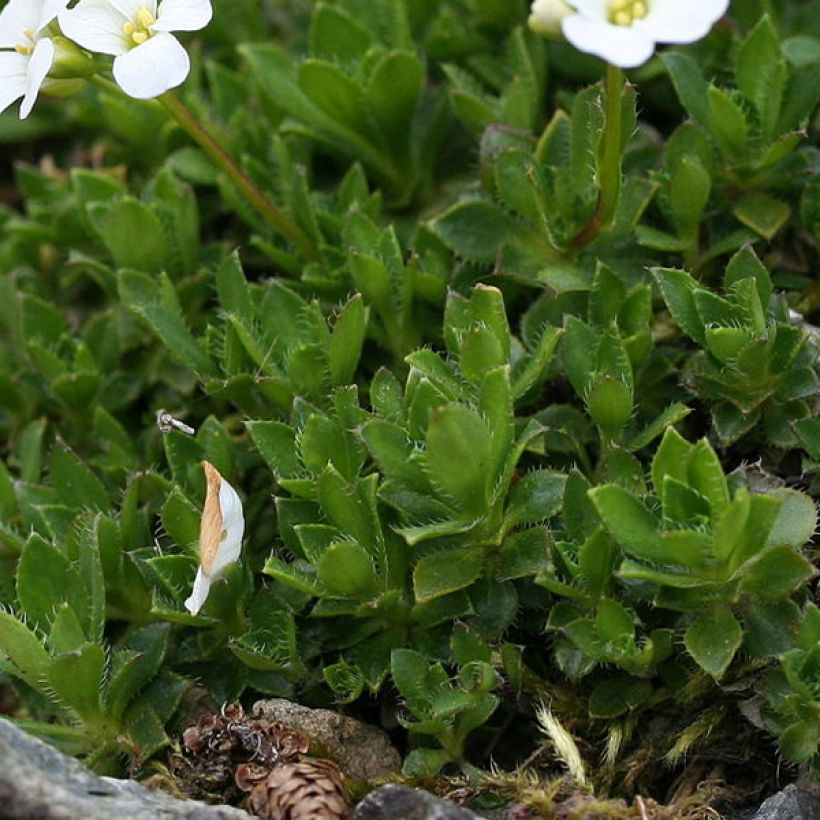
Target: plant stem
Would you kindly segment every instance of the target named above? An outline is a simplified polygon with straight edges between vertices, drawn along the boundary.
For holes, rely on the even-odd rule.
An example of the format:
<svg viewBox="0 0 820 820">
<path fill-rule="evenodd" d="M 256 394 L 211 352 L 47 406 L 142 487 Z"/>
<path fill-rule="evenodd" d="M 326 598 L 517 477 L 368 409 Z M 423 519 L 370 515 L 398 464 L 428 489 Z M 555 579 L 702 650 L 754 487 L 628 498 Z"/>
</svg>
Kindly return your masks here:
<svg viewBox="0 0 820 820">
<path fill-rule="evenodd" d="M 615 215 L 620 198 L 622 177 L 622 103 L 624 88 L 623 72 L 621 68 L 608 64 L 603 94 L 604 98 L 605 118 L 602 139 L 603 143 L 599 163 L 599 197 L 595 212 L 587 224 L 572 240 L 572 247 L 579 250 L 585 247 L 597 238 L 603 230 L 609 227 Z"/>
<path fill-rule="evenodd" d="M 317 248 L 310 238 L 284 214 L 282 210 L 261 190 L 195 116 L 172 92 L 168 92 L 158 98 L 166 110 L 187 134 L 193 138 L 200 146 L 227 174 L 242 193 L 271 227 L 300 250 L 304 256 L 312 261 L 320 261 L 321 257 Z"/>
</svg>

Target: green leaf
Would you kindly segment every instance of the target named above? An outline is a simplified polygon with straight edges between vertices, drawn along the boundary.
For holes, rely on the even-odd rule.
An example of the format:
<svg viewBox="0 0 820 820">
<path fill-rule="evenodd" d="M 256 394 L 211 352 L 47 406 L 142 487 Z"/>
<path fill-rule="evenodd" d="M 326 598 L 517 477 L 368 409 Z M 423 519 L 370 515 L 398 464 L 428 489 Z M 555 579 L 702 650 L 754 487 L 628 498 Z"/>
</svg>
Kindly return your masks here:
<svg viewBox="0 0 820 820">
<path fill-rule="evenodd" d="M 154 624 L 132 632 L 114 654 L 110 681 L 104 696 L 106 712 L 117 722 L 121 721 L 128 707 L 137 695 L 160 670 L 165 656 L 170 629 L 169 624 Z"/>
<path fill-rule="evenodd" d="M 774 489 L 770 494 L 783 502 L 767 540 L 767 545 L 785 545 L 799 550 L 811 541 L 814 536 L 817 526 L 817 508 L 813 499 L 804 493 L 786 488 Z"/>
<path fill-rule="evenodd" d="M 9 472 L 4 462 L 0 460 L 0 518 L 7 521 L 13 518 L 17 512 L 17 503 L 16 494 L 13 481 Z"/>
<path fill-rule="evenodd" d="M 577 395 L 583 399 L 586 395 L 586 391 L 595 367 L 594 355 L 599 339 L 598 334 L 588 325 L 572 315 L 565 317 L 564 340 L 562 345 L 564 364 L 568 377 Z"/>
<path fill-rule="evenodd" d="M 234 314 L 249 327 L 253 325 L 255 314 L 253 303 L 253 298 L 244 273 L 238 251 L 234 251 L 222 261 L 216 271 L 216 279 L 217 293 L 221 308 L 227 313 Z"/>
<path fill-rule="evenodd" d="M 364 95 L 354 81 L 335 65 L 324 60 L 308 59 L 301 63 L 298 72 L 298 85 L 309 100 L 326 115 L 337 121 L 353 131 L 359 131 L 366 120 L 363 113 Z"/>
<path fill-rule="evenodd" d="M 697 616 L 685 632 L 684 641 L 687 651 L 703 670 L 716 679 L 720 679 L 730 664 L 743 639 L 743 629 L 727 606 L 718 606 Z"/>
<path fill-rule="evenodd" d="M 453 630 L 450 640 L 450 645 L 455 662 L 462 667 L 469 663 L 477 661 L 487 664 L 491 663 L 492 657 L 492 652 L 490 647 L 478 633 L 465 624 L 457 624 Z"/>
<path fill-rule="evenodd" d="M 17 594 L 20 605 L 31 622 L 46 633 L 49 629 L 55 612 L 62 603 L 67 603 L 74 611 L 84 628 L 88 628 L 89 604 L 88 594 L 76 566 L 60 551 L 38 535 L 34 534 L 29 537 L 17 567 Z"/>
<path fill-rule="evenodd" d="M 705 346 L 705 339 L 704 326 L 697 309 L 694 294 L 697 289 L 697 283 L 691 275 L 683 271 L 670 269 L 654 268 L 652 272 L 657 282 L 670 313 L 679 326 L 689 337 Z"/>
<path fill-rule="evenodd" d="M 319 502 L 328 519 L 345 534 L 350 536 L 363 546 L 370 547 L 376 543 L 376 522 L 372 521 L 370 511 L 359 496 L 355 486 L 347 482 L 332 465 L 328 465 L 319 476 L 317 487 Z"/>
<path fill-rule="evenodd" d="M 281 422 L 273 421 L 251 421 L 245 423 L 253 442 L 276 478 L 298 476 L 302 470 L 297 452 L 296 431 L 291 427 Z"/>
<path fill-rule="evenodd" d="M 770 139 L 775 136 L 775 130 L 777 126 L 787 78 L 787 69 L 777 33 L 768 15 L 764 15 L 738 49 L 735 68 L 735 76 L 738 87 L 753 104 L 759 116 L 764 137 Z"/>
<path fill-rule="evenodd" d="M 86 640 L 85 632 L 74 611 L 67 603 L 61 603 L 55 612 L 48 638 L 48 644 L 52 653 L 56 655 L 77 650 Z"/>
<path fill-rule="evenodd" d="M 318 578 L 327 588 L 337 594 L 356 599 L 366 599 L 373 595 L 376 585 L 376 578 L 372 558 L 360 545 L 351 541 L 337 541 L 322 552 L 317 565 Z"/>
<path fill-rule="evenodd" d="M 808 722 L 798 722 L 790 725 L 780 734 L 779 741 L 780 750 L 784 757 L 796 763 L 807 763 L 817 754 L 820 743 L 820 724 Z"/>
<path fill-rule="evenodd" d="M 424 67 L 418 57 L 412 52 L 393 51 L 386 54 L 374 65 L 366 91 L 367 99 L 381 133 L 389 145 L 395 148 L 405 145 L 410 141 L 412 121 L 424 87 L 425 77 Z"/>
<path fill-rule="evenodd" d="M 492 439 L 485 423 L 474 411 L 463 405 L 449 404 L 435 411 L 428 426 L 425 465 L 429 479 L 468 514 L 481 515 L 486 509 L 490 490 L 496 476 L 491 472 L 492 458 Z M 459 465 L 459 470 L 453 470 L 454 463 Z"/>
<path fill-rule="evenodd" d="M 495 335 L 487 327 L 477 326 L 470 330 L 462 339 L 459 360 L 459 364 L 465 376 L 474 383 L 480 383 L 489 369 L 501 367 L 506 364 L 506 357 Z"/>
<path fill-rule="evenodd" d="M 766 194 L 755 194 L 743 198 L 733 206 L 732 212 L 740 222 L 767 240 L 772 241 L 777 233 L 787 224 L 791 215 L 791 208 L 787 203 Z"/>
<path fill-rule="evenodd" d="M 699 440 L 691 451 L 687 465 L 687 476 L 689 485 L 708 500 L 712 511 L 713 521 L 722 515 L 729 503 L 729 493 L 727 483 L 720 460 L 706 438 Z"/>
<path fill-rule="evenodd" d="M 709 88 L 698 63 L 693 57 L 680 51 L 668 51 L 659 55 L 669 74 L 679 99 L 681 103 L 692 118 L 705 127 L 710 121 L 709 105 L 707 94 Z"/>
<path fill-rule="evenodd" d="M 791 600 L 780 599 L 775 601 L 751 600 L 744 609 L 743 616 L 744 635 L 743 650 L 756 657 L 775 657 L 792 649 L 794 645 L 794 637 L 801 615 L 800 608 Z"/>
<path fill-rule="evenodd" d="M 215 367 L 210 358 L 199 345 L 186 325 L 180 308 L 170 282 L 164 275 L 159 278 L 159 286 L 151 276 L 133 271 L 121 271 L 118 277 L 118 286 L 120 298 L 124 305 L 144 319 L 165 345 L 169 352 L 184 365 L 197 372 L 208 375 L 215 375 Z"/>
<path fill-rule="evenodd" d="M 193 548 L 199 540 L 199 535 L 201 512 L 188 498 L 179 487 L 175 487 L 162 507 L 161 518 L 164 529 L 177 545 L 185 549 Z"/>
<path fill-rule="evenodd" d="M 555 327 L 546 327 L 540 336 L 536 348 L 530 356 L 526 358 L 523 367 L 514 367 L 512 388 L 514 400 L 520 399 L 544 377 L 553 359 L 557 345 L 563 334 L 563 330 Z"/>
<path fill-rule="evenodd" d="M 670 405 L 639 433 L 632 437 L 628 443 L 627 448 L 630 452 L 635 452 L 649 445 L 652 441 L 689 415 L 693 411 L 689 407 L 677 402 Z"/>
<path fill-rule="evenodd" d="M 588 493 L 592 486 L 583 474 L 577 469 L 573 469 L 569 474 L 566 481 L 563 505 L 563 517 L 564 525 L 571 539 L 578 543 L 583 543 L 600 525 L 595 508 L 590 499 Z"/>
<path fill-rule="evenodd" d="M 497 206 L 481 200 L 475 200 L 457 204 L 435 219 L 431 226 L 432 230 L 455 253 L 469 260 L 479 262 L 493 262 L 504 244 L 520 229 L 516 222 L 507 213 Z"/>
<path fill-rule="evenodd" d="M 738 160 L 746 153 L 749 127 L 746 117 L 741 107 L 727 94 L 714 86 L 710 86 L 707 93 L 709 120 L 711 127 L 711 132 L 722 152 L 726 154 L 731 160 Z"/>
<path fill-rule="evenodd" d="M 615 485 L 606 485 L 590 490 L 589 495 L 602 520 L 614 538 L 626 552 L 638 558 L 652 562 L 667 563 L 668 555 L 662 544 L 658 531 L 659 523 L 646 506 L 627 491 Z"/>
<path fill-rule="evenodd" d="M 529 527 L 506 537 L 498 554 L 498 563 L 497 576 L 501 581 L 533 576 L 550 569 L 549 550 L 552 541 L 548 531 L 545 527 Z"/>
<path fill-rule="evenodd" d="M 156 274 L 165 270 L 169 259 L 169 247 L 160 219 L 150 206 L 130 196 L 126 196 L 109 203 L 95 203 L 88 206 L 88 213 L 103 242 L 112 256 L 117 267 Z"/>
<path fill-rule="evenodd" d="M 328 350 L 331 378 L 334 385 L 345 385 L 352 381 L 359 361 L 367 327 L 367 312 L 361 294 L 356 294 L 345 305 L 337 317 L 333 327 Z"/>
<path fill-rule="evenodd" d="M 407 755 L 402 766 L 402 773 L 407 776 L 428 779 L 437 775 L 443 767 L 452 761 L 452 754 L 442 749 L 416 748 Z"/>
<path fill-rule="evenodd" d="M 100 694 L 103 682 L 106 658 L 102 647 L 95 643 L 86 643 L 80 649 L 57 656 L 51 661 L 48 671 L 48 683 L 59 698 L 65 703 L 86 723 L 94 725 L 102 723 L 103 717 Z"/>
<path fill-rule="evenodd" d="M 0 610 L 0 660 L 8 659 L 12 666 L 11 671 L 33 689 L 42 690 L 50 658 L 41 641 L 32 629 L 11 613 Z"/>
<path fill-rule="evenodd" d="M 652 694 L 652 686 L 648 681 L 632 678 L 613 678 L 601 682 L 593 690 L 590 696 L 588 707 L 590 716 L 595 718 L 612 719 L 629 711 L 636 709 L 649 700 Z"/>
<path fill-rule="evenodd" d="M 429 663 L 425 656 L 413 650 L 405 649 L 396 649 L 391 652 L 391 675 L 395 685 L 408 708 L 415 716 L 420 717 L 428 714 L 433 692 L 428 690 L 425 685 L 429 668 Z"/>
<path fill-rule="evenodd" d="M 61 501 L 69 507 L 79 509 L 88 509 L 104 512 L 110 508 L 110 500 L 103 484 L 67 445 L 60 444 L 55 445 L 51 455 L 50 466 L 51 479 Z"/>
<path fill-rule="evenodd" d="M 588 387 L 585 395 L 585 399 L 590 415 L 606 436 L 611 439 L 617 437 L 633 413 L 633 392 L 631 386 L 615 376 L 601 375 L 593 378 Z"/>
<path fill-rule="evenodd" d="M 529 472 L 513 486 L 508 496 L 505 512 L 505 527 L 509 529 L 524 524 L 536 524 L 561 513 L 567 478 L 562 472 L 543 469 Z"/>
<path fill-rule="evenodd" d="M 618 602 L 612 599 L 604 599 L 598 603 L 595 622 L 600 639 L 605 642 L 613 642 L 620 643 L 624 637 L 633 638 L 635 630 L 634 615 Z"/>
<path fill-rule="evenodd" d="M 481 574 L 483 563 L 483 552 L 478 549 L 455 548 L 438 551 L 420 558 L 413 571 L 413 584 L 416 600 L 420 603 L 424 603 L 470 586 Z"/>
<path fill-rule="evenodd" d="M 694 156 L 684 156 L 679 163 L 670 181 L 669 201 L 676 229 L 682 236 L 691 235 L 696 232 L 710 197 L 712 181 L 708 172 Z"/>
<path fill-rule="evenodd" d="M 347 431 L 343 431 L 338 423 L 324 415 L 314 412 L 306 420 L 297 438 L 297 443 L 302 463 L 310 471 L 317 474 L 322 472 L 327 464 L 332 464 L 342 475 L 351 480 L 357 475 L 363 456 L 357 442 Z M 304 473 L 300 469 L 297 474 Z"/>
<path fill-rule="evenodd" d="M 789 546 L 776 546 L 765 549 L 745 570 L 741 586 L 746 591 L 766 600 L 775 600 L 786 598 L 806 584 L 815 572 L 810 562 Z"/>
<path fill-rule="evenodd" d="M 325 59 L 342 63 L 350 63 L 362 58 L 373 41 L 373 36 L 357 17 L 342 7 L 325 3 L 319 3 L 311 17 L 309 35 L 309 50 L 312 55 Z"/>
</svg>

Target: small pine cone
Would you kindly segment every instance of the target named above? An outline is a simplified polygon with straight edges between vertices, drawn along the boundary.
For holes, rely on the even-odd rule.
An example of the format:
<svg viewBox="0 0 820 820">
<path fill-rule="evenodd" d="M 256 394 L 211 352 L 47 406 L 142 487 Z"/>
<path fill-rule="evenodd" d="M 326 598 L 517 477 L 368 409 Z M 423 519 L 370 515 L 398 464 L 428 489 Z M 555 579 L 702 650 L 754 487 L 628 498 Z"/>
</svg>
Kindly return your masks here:
<svg viewBox="0 0 820 820">
<path fill-rule="evenodd" d="M 267 820 L 342 820 L 348 817 L 351 807 L 343 776 L 338 767 L 332 761 L 308 759 L 298 762 L 288 763 L 273 769 L 266 779 L 254 787 L 250 795 L 249 805 L 251 812 Z"/>
</svg>

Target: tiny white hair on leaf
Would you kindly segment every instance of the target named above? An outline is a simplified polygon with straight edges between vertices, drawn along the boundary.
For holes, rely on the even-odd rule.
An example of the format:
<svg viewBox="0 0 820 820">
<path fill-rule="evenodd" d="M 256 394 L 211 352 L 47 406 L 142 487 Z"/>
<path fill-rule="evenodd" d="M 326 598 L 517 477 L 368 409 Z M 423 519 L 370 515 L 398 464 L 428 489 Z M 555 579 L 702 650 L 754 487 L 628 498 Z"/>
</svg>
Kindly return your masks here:
<svg viewBox="0 0 820 820">
<path fill-rule="evenodd" d="M 197 615 L 208 597 L 212 582 L 228 565 L 239 559 L 244 531 L 244 518 L 242 502 L 235 490 L 208 461 L 202 461 L 206 482 L 206 496 L 201 518 L 198 548 L 199 566 L 190 597 L 183 604 L 192 615 Z"/>
</svg>

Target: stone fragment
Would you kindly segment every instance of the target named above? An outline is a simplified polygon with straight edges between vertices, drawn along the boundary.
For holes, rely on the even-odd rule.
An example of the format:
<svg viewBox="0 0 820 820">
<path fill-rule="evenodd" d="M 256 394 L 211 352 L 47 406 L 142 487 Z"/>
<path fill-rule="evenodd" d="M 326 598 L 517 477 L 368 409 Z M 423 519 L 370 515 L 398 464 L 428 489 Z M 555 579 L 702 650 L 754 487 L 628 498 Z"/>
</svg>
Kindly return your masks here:
<svg viewBox="0 0 820 820">
<path fill-rule="evenodd" d="M 807 790 L 801 788 L 794 784 L 790 784 L 783 790 L 768 798 L 752 816 L 750 820 L 820 820 L 820 798 Z"/>
<path fill-rule="evenodd" d="M 263 717 L 273 722 L 277 722 L 308 735 L 321 748 L 309 750 L 313 756 L 333 759 L 349 779 L 367 781 L 388 777 L 401 769 L 401 759 L 397 750 L 392 746 L 386 733 L 379 729 L 333 711 L 305 707 L 285 699 L 270 699 L 257 702 L 253 708 L 253 717 Z"/>
<path fill-rule="evenodd" d="M 137 782 L 97 776 L 77 760 L 66 756 L 53 747 L 30 736 L 5 719 L 0 718 L 0 816 L 14 820 L 105 820 L 124 818 L 131 820 L 246 820 L 250 817 L 245 811 L 225 806 L 211 806 L 195 801 L 181 800 L 162 792 L 149 790 Z"/>
<path fill-rule="evenodd" d="M 423 790 L 394 785 L 385 785 L 373 791 L 358 804 L 354 816 L 354 820 L 425 820 L 485 820 L 481 816 L 448 800 L 439 798 Z"/>
</svg>

